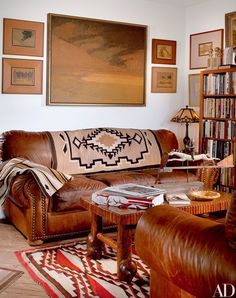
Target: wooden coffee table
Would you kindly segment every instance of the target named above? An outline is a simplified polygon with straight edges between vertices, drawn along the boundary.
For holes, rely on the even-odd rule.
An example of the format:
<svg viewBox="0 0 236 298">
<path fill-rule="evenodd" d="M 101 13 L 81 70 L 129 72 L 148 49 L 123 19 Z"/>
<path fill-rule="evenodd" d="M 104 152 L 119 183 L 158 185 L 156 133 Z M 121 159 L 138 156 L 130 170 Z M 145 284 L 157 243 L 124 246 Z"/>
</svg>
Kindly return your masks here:
<svg viewBox="0 0 236 298">
<path fill-rule="evenodd" d="M 135 262 L 132 259 L 131 249 L 132 245 L 132 232 L 141 216 L 146 210 L 124 209 L 116 207 L 98 205 L 92 202 L 91 198 L 81 198 L 81 206 L 90 211 L 91 215 L 91 231 L 88 236 L 87 245 L 87 252 L 88 256 L 94 259 L 99 259 L 102 257 L 102 253 L 104 249 L 104 244 L 106 244 L 117 251 L 117 274 L 119 279 L 123 281 L 130 282 L 136 273 L 137 269 Z M 221 192 L 221 197 L 210 201 L 192 201 L 190 205 L 184 206 L 175 206 L 178 208 L 195 215 L 200 214 L 217 211 L 226 210 L 228 207 L 232 194 Z M 117 225 L 117 241 L 103 233 L 103 220 L 104 220 Z"/>
</svg>

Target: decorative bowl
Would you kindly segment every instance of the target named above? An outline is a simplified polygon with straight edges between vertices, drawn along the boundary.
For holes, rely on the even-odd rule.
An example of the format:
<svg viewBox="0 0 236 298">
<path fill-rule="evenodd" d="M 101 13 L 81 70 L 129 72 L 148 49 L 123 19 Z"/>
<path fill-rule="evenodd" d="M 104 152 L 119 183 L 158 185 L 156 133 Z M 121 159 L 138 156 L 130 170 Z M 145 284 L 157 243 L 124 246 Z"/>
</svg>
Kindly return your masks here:
<svg viewBox="0 0 236 298">
<path fill-rule="evenodd" d="M 192 191 L 190 192 L 190 196 L 195 200 L 212 200 L 220 197 L 220 193 L 219 193 L 215 191 L 207 190 L 203 190 L 201 191 Z"/>
</svg>

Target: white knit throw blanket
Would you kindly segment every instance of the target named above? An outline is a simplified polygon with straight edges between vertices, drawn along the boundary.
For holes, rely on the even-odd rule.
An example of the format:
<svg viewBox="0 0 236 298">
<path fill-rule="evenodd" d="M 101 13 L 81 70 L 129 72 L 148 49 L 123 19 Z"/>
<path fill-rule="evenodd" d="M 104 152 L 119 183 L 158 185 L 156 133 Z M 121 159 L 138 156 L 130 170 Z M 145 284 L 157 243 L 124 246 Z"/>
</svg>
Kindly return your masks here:
<svg viewBox="0 0 236 298">
<path fill-rule="evenodd" d="M 51 196 L 59 189 L 68 181 L 73 177 L 69 175 L 36 163 L 31 162 L 31 161 L 19 158 L 14 158 L 1 164 L 0 165 L 0 207 L 4 203 L 7 198 L 8 194 L 11 184 L 12 179 L 16 176 L 27 172 L 32 174 L 35 180 L 44 194 L 48 196 Z"/>
</svg>

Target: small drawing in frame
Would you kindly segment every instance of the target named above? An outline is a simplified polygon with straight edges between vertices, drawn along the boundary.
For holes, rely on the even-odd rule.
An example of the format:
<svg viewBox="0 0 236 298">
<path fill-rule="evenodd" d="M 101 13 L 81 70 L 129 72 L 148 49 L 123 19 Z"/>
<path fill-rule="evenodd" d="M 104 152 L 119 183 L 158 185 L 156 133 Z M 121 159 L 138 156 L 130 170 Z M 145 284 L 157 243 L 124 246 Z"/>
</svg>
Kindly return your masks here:
<svg viewBox="0 0 236 298">
<path fill-rule="evenodd" d="M 3 33 L 3 53 L 6 54 L 20 55 L 31 56 L 43 56 L 43 44 L 44 28 L 44 24 L 40 22 L 27 21 L 23 20 L 11 19 L 4 18 L 3 23 L 4 28 Z"/>
<path fill-rule="evenodd" d="M 234 12 L 233 12 L 225 14 L 225 41 L 226 47 L 235 46 L 236 46 L 236 11 Z"/>
<path fill-rule="evenodd" d="M 19 59 L 3 58 L 2 65 L 3 65 L 2 70 L 2 93 L 9 94 L 42 94 L 42 73 L 43 61 L 41 60 Z"/>
<path fill-rule="evenodd" d="M 223 29 L 219 29 L 215 30 L 192 34 L 190 36 L 190 69 L 197 69 L 206 68 L 208 64 L 207 62 L 209 55 L 209 51 L 218 48 L 223 51 Z"/>
<path fill-rule="evenodd" d="M 176 93 L 177 79 L 177 68 L 171 67 L 152 67 L 152 72 L 151 91 L 153 93 Z"/>
<path fill-rule="evenodd" d="M 157 39 L 153 39 L 152 42 L 152 63 L 161 64 L 176 64 L 176 41 L 170 40 Z"/>
<path fill-rule="evenodd" d="M 188 79 L 189 97 L 189 106 L 192 107 L 199 107 L 199 103 L 200 89 L 200 74 L 189 74 Z"/>
</svg>

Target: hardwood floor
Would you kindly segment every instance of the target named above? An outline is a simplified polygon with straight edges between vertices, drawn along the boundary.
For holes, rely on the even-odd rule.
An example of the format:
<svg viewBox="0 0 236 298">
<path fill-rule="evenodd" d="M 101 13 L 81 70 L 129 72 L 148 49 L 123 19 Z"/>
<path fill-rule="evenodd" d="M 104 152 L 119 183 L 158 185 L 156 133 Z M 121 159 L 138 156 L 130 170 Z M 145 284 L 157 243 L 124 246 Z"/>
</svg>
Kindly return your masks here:
<svg viewBox="0 0 236 298">
<path fill-rule="evenodd" d="M 12 269 L 20 270 L 24 272 L 24 274 L 16 280 L 13 284 L 8 287 L 2 292 L 0 294 L 0 298 L 15 298 L 19 297 L 24 298 L 41 298 L 48 297 L 43 288 L 33 281 L 33 280 L 17 259 L 14 252 L 20 250 L 28 249 L 33 247 L 28 245 L 26 240 L 15 228 L 15 227 L 8 223 L 0 222 L 0 236 L 1 234 L 0 243 L 0 261 L 1 267 Z M 76 239 L 68 239 L 62 242 L 71 242 Z M 52 242 L 46 245 L 58 244 L 58 242 Z"/>
</svg>

